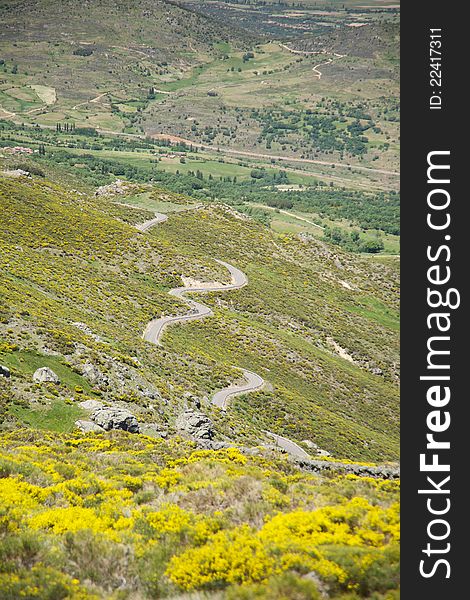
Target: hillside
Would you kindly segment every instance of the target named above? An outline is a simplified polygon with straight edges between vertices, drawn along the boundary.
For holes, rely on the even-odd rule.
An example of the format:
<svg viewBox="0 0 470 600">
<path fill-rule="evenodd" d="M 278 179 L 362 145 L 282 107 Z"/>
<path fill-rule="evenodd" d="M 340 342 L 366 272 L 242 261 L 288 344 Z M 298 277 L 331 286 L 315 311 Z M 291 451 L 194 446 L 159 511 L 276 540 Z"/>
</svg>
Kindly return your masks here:
<svg viewBox="0 0 470 600">
<path fill-rule="evenodd" d="M 396 460 L 398 453 L 396 268 L 392 258 L 383 264 L 345 254 L 311 238 L 277 234 L 222 205 L 195 203 L 186 197 L 146 185 L 113 184 L 94 193 L 86 184 L 72 190 L 59 169 L 44 179 L 38 166 L 28 165 L 37 175 L 22 175 L 4 160 L 1 187 L 1 293 L 0 356 L 1 408 L 0 498 L 2 510 L 0 589 L 5 600 L 55 598 L 75 600 L 171 598 L 317 600 L 321 598 L 390 600 L 398 598 L 398 486 L 396 469 L 368 466 L 373 461 Z M 229 283 L 228 270 L 214 258 L 230 261 L 249 275 L 242 289 L 196 295 L 214 313 L 205 319 L 168 327 L 159 346 L 141 339 L 150 318 L 188 313 L 182 301 L 167 293 L 173 287 Z M 256 371 L 265 381 L 264 389 L 230 399 L 224 411 L 211 402 L 215 392 L 240 381 L 239 367 Z M 99 402 L 115 415 L 126 410 L 128 431 L 101 431 L 88 407 Z M 34 376 L 47 366 L 58 378 L 40 383 Z M 272 434 L 290 438 L 288 454 L 277 447 Z M 294 444 L 312 460 L 289 455 Z M 85 434 L 77 430 L 76 421 L 95 427 Z M 197 416 L 197 427 L 188 427 L 188 415 Z M 165 212 L 150 226 L 156 210 Z M 134 224 L 150 223 L 139 231 Z"/>
<path fill-rule="evenodd" d="M 398 8 L 364 6 L 359 0 L 230 0 L 117 0 L 65 0 L 59 4 L 50 0 L 0 0 L 0 497 L 0 599 L 5 600 L 399 600 L 399 246 L 400 242 L 398 52 Z"/>
<path fill-rule="evenodd" d="M 394 267 L 332 251 L 316 239 L 274 234 L 261 225 L 220 206 L 207 204 L 198 207 L 181 197 L 149 187 L 135 188 L 128 198 L 119 195 L 118 202 L 144 204 L 145 210 L 115 204 L 115 196 L 90 197 L 37 178 L 2 178 L 2 302 L 4 349 L 0 359 L 17 373 L 10 391 L 30 403 L 28 412 L 17 404 L 12 413 L 31 422 L 46 418 L 44 411 L 52 400 L 65 414 L 59 430 L 69 431 L 77 417 L 76 401 L 91 396 L 133 407 L 141 421 L 156 423 L 160 429 L 174 429 L 174 417 L 183 408 L 187 392 L 206 403 L 221 438 L 257 442 L 266 428 L 299 441 L 308 439 L 339 457 L 375 460 L 396 459 L 398 450 L 397 355 L 397 274 Z M 214 312 L 213 318 L 170 328 L 165 334 L 162 348 L 147 345 L 140 337 L 152 317 L 188 311 L 166 292 L 182 283 L 182 276 L 203 282 L 228 282 L 228 270 L 213 259 L 227 260 L 248 275 L 249 284 L 242 290 L 204 296 L 204 301 Z M 270 385 L 261 392 L 236 399 L 227 417 L 203 399 L 240 377 L 233 365 L 258 372 Z M 46 403 L 43 388 L 31 385 L 30 376 L 40 363 L 63 370 L 62 390 Z M 80 375 L 88 361 L 104 372 L 110 384 L 94 390 Z M 172 210 L 167 221 L 143 235 L 130 224 L 150 220 L 154 210 Z M 86 329 L 76 327 L 75 323 L 86 323 Z"/>
<path fill-rule="evenodd" d="M 3 24 L 0 34 L 0 54 L 5 73 L 0 90 L 0 103 L 5 117 L 20 114 L 33 118 L 44 112 L 53 112 L 52 120 L 44 119 L 47 124 L 61 119 L 69 112 L 95 126 L 96 118 L 86 112 L 89 107 L 98 109 L 100 126 L 120 130 L 122 126 L 118 108 L 111 110 L 111 103 L 128 114 L 148 103 L 149 91 L 163 81 L 182 75 L 195 65 L 208 59 L 217 52 L 213 46 L 222 41 L 230 42 L 242 49 L 249 41 L 249 35 L 236 31 L 165 0 L 135 2 L 101 0 L 97 2 L 82 2 L 70 0 L 61 3 L 61 13 L 57 16 L 57 4 L 48 0 L 38 0 L 31 2 L 3 1 L 0 6 Z"/>
</svg>

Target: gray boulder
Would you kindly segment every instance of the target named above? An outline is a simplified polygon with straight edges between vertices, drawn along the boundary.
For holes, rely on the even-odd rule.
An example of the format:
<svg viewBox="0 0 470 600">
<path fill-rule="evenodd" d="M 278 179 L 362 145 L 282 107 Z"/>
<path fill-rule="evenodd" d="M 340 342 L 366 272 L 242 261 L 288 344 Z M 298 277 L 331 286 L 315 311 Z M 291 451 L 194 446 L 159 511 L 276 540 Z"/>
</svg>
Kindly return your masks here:
<svg viewBox="0 0 470 600">
<path fill-rule="evenodd" d="M 214 435 L 214 429 L 212 421 L 204 414 L 200 412 L 188 409 L 178 416 L 175 425 L 179 431 L 185 432 L 197 439 L 212 439 Z"/>
<path fill-rule="evenodd" d="M 139 424 L 135 416 L 127 410 L 116 407 L 102 407 L 95 410 L 91 416 L 91 419 L 99 426 L 106 430 L 119 429 L 127 431 L 131 433 L 139 433 L 140 429 Z"/>
<path fill-rule="evenodd" d="M 96 366 L 89 362 L 87 362 L 84 366 L 82 370 L 83 376 L 93 385 L 107 385 L 109 382 L 108 378 L 104 375 Z"/>
<path fill-rule="evenodd" d="M 10 378 L 10 371 L 6 366 L 0 365 L 0 377 L 9 378 Z"/>
<path fill-rule="evenodd" d="M 91 421 L 81 420 L 75 421 L 75 425 L 81 432 L 85 433 L 94 432 L 99 433 L 103 433 L 105 430 L 101 427 L 95 423 Z"/>
<path fill-rule="evenodd" d="M 54 383 L 60 383 L 59 377 L 48 367 L 43 367 L 38 369 L 37 369 L 33 375 L 33 380 L 38 383 L 45 383 L 49 382 Z"/>
<path fill-rule="evenodd" d="M 91 399 L 79 403 L 80 408 L 81 408 L 88 411 L 95 411 L 101 408 L 103 408 L 103 403 L 96 400 Z"/>
<path fill-rule="evenodd" d="M 149 437 L 156 438 L 164 438 L 164 439 L 168 437 L 168 431 L 162 430 L 160 425 L 152 423 L 147 423 L 140 426 L 140 433 Z"/>
</svg>

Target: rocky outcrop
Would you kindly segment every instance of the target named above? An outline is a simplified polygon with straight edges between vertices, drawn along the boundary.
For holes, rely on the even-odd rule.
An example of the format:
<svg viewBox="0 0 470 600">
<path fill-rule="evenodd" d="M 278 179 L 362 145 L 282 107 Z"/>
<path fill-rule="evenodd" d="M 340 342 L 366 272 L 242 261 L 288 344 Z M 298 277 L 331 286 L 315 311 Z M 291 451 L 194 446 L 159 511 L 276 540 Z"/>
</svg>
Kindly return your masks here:
<svg viewBox="0 0 470 600">
<path fill-rule="evenodd" d="M 10 371 L 6 366 L 0 365 L 0 377 L 9 378 L 10 378 Z"/>
<path fill-rule="evenodd" d="M 101 427 L 95 423 L 91 421 L 81 420 L 79 420 L 75 422 L 75 426 L 83 433 L 88 433 L 92 432 L 97 433 L 103 433 L 105 430 Z"/>
<path fill-rule="evenodd" d="M 368 477 L 384 479 L 396 479 L 400 478 L 400 467 L 391 465 L 381 465 L 373 466 L 345 463 L 328 460 L 314 460 L 294 458 L 294 462 L 303 470 L 316 473 L 327 472 L 338 472 L 346 474 L 351 474 L 363 477 Z"/>
<path fill-rule="evenodd" d="M 18 168 L 19 169 L 5 170 L 2 171 L 2 175 L 8 177 L 13 178 L 26 177 L 31 178 L 31 173 L 28 171 Z"/>
<path fill-rule="evenodd" d="M 60 383 L 59 377 L 48 367 L 44 367 L 37 369 L 33 375 L 33 381 L 40 383 L 56 383 L 56 384 Z"/>
<path fill-rule="evenodd" d="M 83 376 L 93 385 L 97 385 L 101 387 L 106 387 L 109 383 L 108 377 L 101 372 L 97 367 L 90 362 L 87 362 L 83 367 L 82 372 Z"/>
<path fill-rule="evenodd" d="M 181 414 L 177 418 L 175 425 L 177 429 L 190 435 L 197 439 L 212 439 L 214 435 L 214 429 L 212 421 L 204 414 L 198 411 L 195 411 L 191 409 L 187 409 Z"/>
<path fill-rule="evenodd" d="M 95 191 L 95 196 L 104 196 L 125 194 L 133 185 L 123 180 L 118 179 L 110 184 L 97 188 L 96 193 Z"/>
<path fill-rule="evenodd" d="M 140 429 L 139 424 L 135 416 L 131 413 L 128 410 L 116 407 L 100 407 L 92 413 L 91 418 L 94 422 L 105 430 L 119 429 L 127 431 L 131 433 L 139 433 Z"/>
<path fill-rule="evenodd" d="M 91 399 L 79 403 L 79 407 L 83 409 L 91 412 L 95 411 L 104 407 L 103 403 L 96 400 Z"/>
</svg>

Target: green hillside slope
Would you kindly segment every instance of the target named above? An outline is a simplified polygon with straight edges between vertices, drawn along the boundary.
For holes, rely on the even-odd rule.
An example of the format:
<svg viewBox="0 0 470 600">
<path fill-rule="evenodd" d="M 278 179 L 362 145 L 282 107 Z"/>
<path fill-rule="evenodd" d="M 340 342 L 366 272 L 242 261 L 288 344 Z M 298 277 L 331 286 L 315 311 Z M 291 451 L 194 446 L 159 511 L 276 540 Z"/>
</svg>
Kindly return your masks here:
<svg viewBox="0 0 470 600">
<path fill-rule="evenodd" d="M 171 429 L 188 391 L 202 400 L 239 377 L 232 364 L 258 372 L 270 385 L 259 393 L 236 399 L 227 417 L 208 405 L 221 437 L 257 441 L 265 428 L 300 441 L 310 439 L 336 456 L 371 460 L 396 459 L 398 450 L 397 322 L 397 274 L 392 264 L 380 264 L 334 252 L 317 240 L 277 234 L 223 207 L 211 204 L 170 214 L 169 220 L 143 235 L 131 225 L 150 219 L 153 213 L 116 204 L 116 197 L 90 197 L 38 178 L 2 178 L 2 347 L 0 360 L 15 371 L 11 386 L 13 398 L 27 399 L 40 414 L 53 404 L 66 402 L 61 430 L 71 429 L 76 418 L 75 403 L 87 396 L 122 401 L 137 411 L 140 420 Z M 167 292 L 182 283 L 182 275 L 200 281 L 228 281 L 228 271 L 214 259 L 222 259 L 242 269 L 249 277 L 249 286 L 229 294 L 206 294 L 203 301 L 215 311 L 212 318 L 174 327 L 166 332 L 161 349 L 140 339 L 148 321 L 158 315 L 187 313 L 187 307 Z M 59 391 L 31 385 L 31 373 L 42 360 L 62 365 L 65 374 Z M 97 364 L 111 382 L 103 391 L 83 384 L 78 377 L 87 361 Z M 148 206 L 171 198 L 182 205 L 184 198 L 153 190 L 146 197 Z M 156 407 L 145 394 L 146 389 L 155 389 L 160 397 Z M 21 419 L 20 407 L 11 411 Z"/>
</svg>

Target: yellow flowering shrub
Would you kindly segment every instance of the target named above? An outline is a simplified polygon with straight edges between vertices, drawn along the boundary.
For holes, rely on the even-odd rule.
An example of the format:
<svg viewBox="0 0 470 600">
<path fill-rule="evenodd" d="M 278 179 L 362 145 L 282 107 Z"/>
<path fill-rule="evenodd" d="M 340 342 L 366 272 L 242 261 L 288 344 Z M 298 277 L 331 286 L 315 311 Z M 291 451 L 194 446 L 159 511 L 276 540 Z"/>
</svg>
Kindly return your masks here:
<svg viewBox="0 0 470 600">
<path fill-rule="evenodd" d="M 47 495 L 42 489 L 21 480 L 9 477 L 0 479 L 0 505 L 5 509 L 17 509 L 18 511 L 33 508 L 43 501 Z"/>
<path fill-rule="evenodd" d="M 29 600 L 41 600 L 45 598 L 52 598 L 72 600 L 99 600 L 99 596 L 81 587 L 78 579 L 71 578 L 63 574 L 56 570 L 41 564 L 36 564 L 28 572 L 14 573 L 0 573 L 0 588 L 2 600 L 18 600 L 21 598 L 25 598 Z"/>
<path fill-rule="evenodd" d="M 364 498 L 355 498 L 345 504 L 337 506 L 327 506 L 311 512 L 301 511 L 276 515 L 265 524 L 260 534 L 265 543 L 275 543 L 280 549 L 289 549 L 293 546 L 307 550 L 313 547 L 328 544 L 358 546 L 370 545 L 379 546 L 392 541 L 399 542 L 398 512 L 396 504 L 388 509 L 370 505 Z"/>
<path fill-rule="evenodd" d="M 82 529 L 89 529 L 94 532 L 105 533 L 109 527 L 111 525 L 96 515 L 94 510 L 89 508 L 75 507 L 58 507 L 42 512 L 32 517 L 29 521 L 29 525 L 31 529 L 48 529 L 57 534 L 61 534 L 67 532 L 75 532 Z"/>
<path fill-rule="evenodd" d="M 209 543 L 199 548 L 191 549 L 171 559 L 166 573 L 171 581 L 186 590 L 204 587 L 211 587 L 221 584 L 243 584 L 261 581 L 267 578 L 275 569 L 275 559 L 269 555 L 261 541 L 253 535 L 248 527 L 244 526 L 234 531 L 223 531 L 216 534 L 211 538 Z"/>
<path fill-rule="evenodd" d="M 164 508 L 157 512 L 148 513 L 146 516 L 148 522 L 155 531 L 159 533 L 177 533 L 188 527 L 191 522 L 191 515 L 182 509 L 175 505 L 166 505 Z"/>
<path fill-rule="evenodd" d="M 199 548 L 188 550 L 170 561 L 167 571 L 168 578 L 182 588 L 187 590 L 199 587 L 211 587 L 222 582 L 228 584 L 237 583 L 241 584 L 259 581 L 275 573 L 293 569 L 302 572 L 315 571 L 321 577 L 343 583 L 349 578 L 344 569 L 322 553 L 321 546 L 381 547 L 391 542 L 399 542 L 397 506 L 386 509 L 370 505 L 364 498 L 355 498 L 341 506 L 329 506 L 312 511 L 295 511 L 291 513 L 277 515 L 267 521 L 260 531 L 255 532 L 244 526 L 230 532 L 221 532 L 211 537 L 207 544 Z M 239 568 L 241 556 L 244 562 L 244 569 Z M 367 560 L 367 555 L 362 557 L 363 565 Z M 240 550 L 240 554 L 234 553 L 233 549 Z M 371 564 L 376 558 L 371 558 Z"/>
<path fill-rule="evenodd" d="M 381 589 L 397 589 L 399 522 L 397 483 L 359 477 L 314 475 L 300 471 L 287 460 L 243 455 L 238 449 L 200 450 L 181 440 L 156 441 L 118 431 L 100 437 L 27 432 L 27 444 L 22 432 L 0 433 L 0 534 L 0 597 L 11 600 L 24 597 L 41 600 L 39 589 L 52 590 L 50 597 L 85 600 L 110 596 L 105 582 L 135 581 L 142 598 L 195 590 L 227 588 L 227 599 L 233 589 L 245 590 L 248 599 L 253 590 L 270 590 L 274 582 L 298 578 L 312 570 L 327 583 L 333 596 L 350 591 L 367 599 L 379 580 Z M 59 564 L 64 576 L 56 572 Z"/>
<path fill-rule="evenodd" d="M 158 476 L 154 477 L 154 481 L 163 489 L 169 489 L 179 483 L 181 479 L 181 475 L 173 469 L 164 468 L 160 472 Z"/>
</svg>

